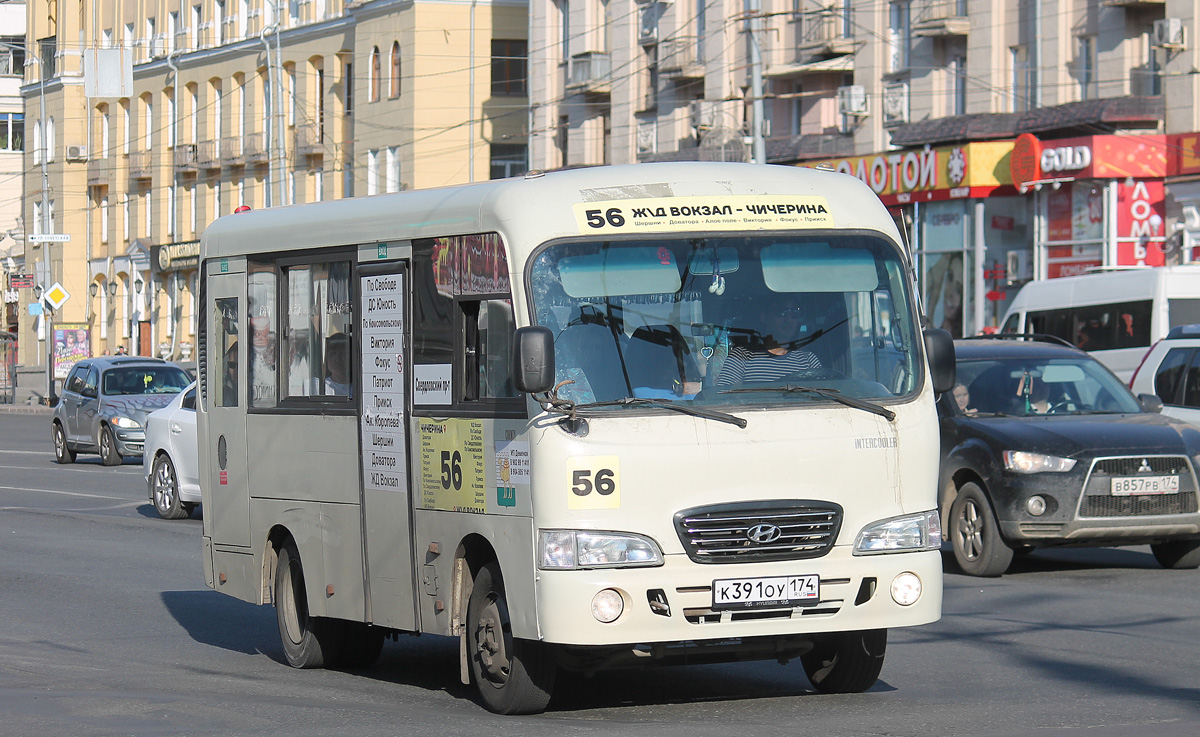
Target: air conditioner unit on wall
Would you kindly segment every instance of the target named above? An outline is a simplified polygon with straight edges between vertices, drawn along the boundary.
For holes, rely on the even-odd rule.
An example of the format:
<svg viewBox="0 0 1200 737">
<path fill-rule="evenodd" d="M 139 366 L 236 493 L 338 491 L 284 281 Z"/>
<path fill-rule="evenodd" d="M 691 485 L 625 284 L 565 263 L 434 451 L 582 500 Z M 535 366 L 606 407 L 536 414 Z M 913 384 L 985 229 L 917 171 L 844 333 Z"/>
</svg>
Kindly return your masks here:
<svg viewBox="0 0 1200 737">
<path fill-rule="evenodd" d="M 837 94 L 839 113 L 843 115 L 864 116 L 868 115 L 868 102 L 865 89 L 862 85 L 839 86 Z"/>
<path fill-rule="evenodd" d="M 76 162 L 84 162 L 88 160 L 88 147 L 84 145 L 68 145 L 66 148 L 66 160 Z"/>
<path fill-rule="evenodd" d="M 1166 18 L 1155 20 L 1152 35 L 1153 45 L 1168 48 L 1183 48 L 1186 43 L 1186 29 L 1182 18 Z"/>
</svg>

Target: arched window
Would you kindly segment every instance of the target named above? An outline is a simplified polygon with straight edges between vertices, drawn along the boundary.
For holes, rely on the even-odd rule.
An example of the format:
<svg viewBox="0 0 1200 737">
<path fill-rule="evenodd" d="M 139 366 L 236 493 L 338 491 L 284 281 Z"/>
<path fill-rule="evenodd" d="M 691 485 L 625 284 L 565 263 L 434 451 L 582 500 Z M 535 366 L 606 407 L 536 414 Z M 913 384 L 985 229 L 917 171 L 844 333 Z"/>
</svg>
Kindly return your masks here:
<svg viewBox="0 0 1200 737">
<path fill-rule="evenodd" d="M 398 41 L 393 43 L 390 60 L 390 80 L 389 97 L 393 99 L 400 97 L 401 83 L 401 66 L 400 47 Z"/>
<path fill-rule="evenodd" d="M 374 102 L 380 100 L 381 78 L 381 58 L 379 47 L 374 47 L 371 53 L 369 75 L 369 101 Z"/>
</svg>

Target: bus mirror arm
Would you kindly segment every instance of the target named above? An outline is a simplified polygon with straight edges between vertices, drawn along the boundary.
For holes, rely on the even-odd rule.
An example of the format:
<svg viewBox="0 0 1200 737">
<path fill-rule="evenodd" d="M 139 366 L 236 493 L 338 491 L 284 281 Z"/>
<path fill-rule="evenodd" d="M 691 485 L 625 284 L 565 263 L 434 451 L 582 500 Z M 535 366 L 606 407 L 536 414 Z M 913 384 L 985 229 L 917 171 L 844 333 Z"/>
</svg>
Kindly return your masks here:
<svg viewBox="0 0 1200 737">
<path fill-rule="evenodd" d="M 953 390 L 956 378 L 956 363 L 953 339 L 950 333 L 946 330 L 934 328 L 926 328 L 923 332 L 923 336 L 926 352 L 928 358 L 934 392 L 939 394 Z"/>
<path fill-rule="evenodd" d="M 512 371 L 515 387 L 519 391 L 533 394 L 548 393 L 554 387 L 554 347 L 552 330 L 542 326 L 521 327 L 515 331 L 512 358 Z"/>
</svg>

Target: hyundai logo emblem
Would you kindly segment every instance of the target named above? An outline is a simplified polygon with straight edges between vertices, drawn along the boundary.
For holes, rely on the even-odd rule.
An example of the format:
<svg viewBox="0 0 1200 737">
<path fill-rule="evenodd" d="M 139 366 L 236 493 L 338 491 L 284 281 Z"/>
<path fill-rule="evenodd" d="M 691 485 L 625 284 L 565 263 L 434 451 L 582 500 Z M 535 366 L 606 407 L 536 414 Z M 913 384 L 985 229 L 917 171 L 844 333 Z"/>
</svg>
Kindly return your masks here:
<svg viewBox="0 0 1200 737">
<path fill-rule="evenodd" d="M 777 525 L 766 523 L 762 523 L 752 527 L 747 531 L 746 536 L 750 542 L 758 544 L 765 544 L 777 541 L 782 536 L 782 531 Z"/>
</svg>

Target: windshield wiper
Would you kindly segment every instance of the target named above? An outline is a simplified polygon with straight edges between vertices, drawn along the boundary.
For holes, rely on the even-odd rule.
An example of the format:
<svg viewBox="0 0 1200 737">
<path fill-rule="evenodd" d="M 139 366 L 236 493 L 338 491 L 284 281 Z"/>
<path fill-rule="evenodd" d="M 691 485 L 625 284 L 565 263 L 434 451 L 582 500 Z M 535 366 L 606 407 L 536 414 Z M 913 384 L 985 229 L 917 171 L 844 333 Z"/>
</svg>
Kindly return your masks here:
<svg viewBox="0 0 1200 737">
<path fill-rule="evenodd" d="M 622 399 L 574 405 L 575 410 L 609 406 L 629 406 L 644 405 L 665 408 L 688 415 L 710 419 L 735 425 L 743 429 L 748 425 L 747 420 L 730 414 L 714 410 L 698 408 L 686 405 L 677 404 L 667 400 L 635 397 L 626 397 Z"/>
<path fill-rule="evenodd" d="M 895 413 L 883 406 L 861 399 L 843 395 L 836 389 L 789 385 L 777 386 L 749 387 L 720 391 L 719 394 L 775 391 L 786 393 L 800 392 L 815 394 L 840 403 L 847 406 L 859 409 L 879 415 L 890 421 L 895 420 Z"/>
</svg>

